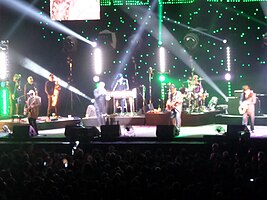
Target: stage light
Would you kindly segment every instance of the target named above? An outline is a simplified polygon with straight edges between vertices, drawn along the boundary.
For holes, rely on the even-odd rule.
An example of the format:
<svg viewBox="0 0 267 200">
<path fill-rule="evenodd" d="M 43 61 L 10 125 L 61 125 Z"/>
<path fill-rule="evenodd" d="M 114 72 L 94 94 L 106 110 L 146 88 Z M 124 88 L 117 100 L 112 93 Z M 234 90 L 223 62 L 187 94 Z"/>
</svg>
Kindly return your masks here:
<svg viewBox="0 0 267 200">
<path fill-rule="evenodd" d="M 224 77 L 226 81 L 230 81 L 231 79 L 231 74 L 230 73 L 226 73 Z"/>
<path fill-rule="evenodd" d="M 225 40 L 224 38 L 223 43 L 226 44 L 227 42 L 226 38 Z"/>
<path fill-rule="evenodd" d="M 10 92 L 7 86 L 5 86 L 0 88 L 0 116 L 9 116 L 10 114 L 10 106 L 11 108 L 10 101 Z"/>
<path fill-rule="evenodd" d="M 96 75 L 100 75 L 102 72 L 102 53 L 101 49 L 97 48 L 95 48 L 94 51 L 94 66 Z"/>
<path fill-rule="evenodd" d="M 96 75 L 93 77 L 93 81 L 95 82 L 99 82 L 100 81 L 100 77 Z"/>
<path fill-rule="evenodd" d="M 165 76 L 161 74 L 159 77 L 160 82 L 164 82 L 166 79 L 166 77 Z"/>
<path fill-rule="evenodd" d="M 5 133 L 9 133 L 10 135 L 11 132 L 7 125 L 4 125 L 2 128 Z"/>
<path fill-rule="evenodd" d="M 5 51 L 0 51 L 0 73 L 1 71 L 0 75 L 0 79 L 3 80 L 5 80 L 7 77 L 7 71 L 8 59 L 7 52 Z"/>
</svg>

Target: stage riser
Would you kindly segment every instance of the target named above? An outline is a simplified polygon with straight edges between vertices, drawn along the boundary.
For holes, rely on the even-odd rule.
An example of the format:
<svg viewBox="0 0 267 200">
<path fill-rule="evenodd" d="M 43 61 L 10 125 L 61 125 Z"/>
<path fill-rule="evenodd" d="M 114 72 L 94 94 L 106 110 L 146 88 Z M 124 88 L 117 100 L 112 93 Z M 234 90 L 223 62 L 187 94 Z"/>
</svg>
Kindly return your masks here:
<svg viewBox="0 0 267 200">
<path fill-rule="evenodd" d="M 145 119 L 144 115 L 143 117 L 121 117 L 117 116 L 115 117 L 111 117 L 107 120 L 107 124 L 114 125 L 118 125 L 116 124 L 123 125 L 145 125 Z M 89 117 L 91 118 L 83 118 L 82 121 L 83 125 L 86 126 L 100 126 L 97 120 L 97 118 L 93 117 Z"/>
</svg>

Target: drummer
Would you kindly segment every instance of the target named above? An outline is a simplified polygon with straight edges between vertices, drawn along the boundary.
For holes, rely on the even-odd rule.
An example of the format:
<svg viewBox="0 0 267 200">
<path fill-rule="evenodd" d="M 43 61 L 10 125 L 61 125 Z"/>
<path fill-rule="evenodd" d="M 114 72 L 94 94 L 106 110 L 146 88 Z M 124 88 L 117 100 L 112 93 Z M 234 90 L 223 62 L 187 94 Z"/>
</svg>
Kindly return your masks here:
<svg viewBox="0 0 267 200">
<path fill-rule="evenodd" d="M 198 75 L 193 75 L 192 79 L 188 83 L 188 89 L 192 94 L 193 99 L 194 103 L 193 104 L 193 108 L 191 108 L 195 111 L 199 111 L 199 108 L 202 106 L 203 102 L 202 96 L 204 92 L 204 90 L 201 82 Z"/>
</svg>

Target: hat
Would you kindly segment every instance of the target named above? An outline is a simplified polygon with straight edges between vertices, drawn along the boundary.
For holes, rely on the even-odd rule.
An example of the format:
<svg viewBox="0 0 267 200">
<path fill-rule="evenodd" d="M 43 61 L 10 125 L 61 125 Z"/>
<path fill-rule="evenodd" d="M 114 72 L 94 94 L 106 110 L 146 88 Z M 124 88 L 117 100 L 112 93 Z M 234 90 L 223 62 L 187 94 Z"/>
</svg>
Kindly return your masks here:
<svg viewBox="0 0 267 200">
<path fill-rule="evenodd" d="M 36 93 L 32 90 L 30 90 L 27 94 L 29 95 L 34 94 Z"/>
</svg>

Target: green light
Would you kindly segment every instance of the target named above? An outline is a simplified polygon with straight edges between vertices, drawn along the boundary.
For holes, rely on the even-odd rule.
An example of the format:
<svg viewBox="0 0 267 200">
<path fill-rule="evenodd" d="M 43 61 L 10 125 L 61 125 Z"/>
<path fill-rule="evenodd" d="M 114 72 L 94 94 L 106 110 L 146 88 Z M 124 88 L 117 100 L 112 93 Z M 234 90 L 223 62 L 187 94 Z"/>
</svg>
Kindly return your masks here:
<svg viewBox="0 0 267 200">
<path fill-rule="evenodd" d="M 164 82 L 166 79 L 167 78 L 163 75 L 160 75 L 159 78 L 160 82 Z"/>
<path fill-rule="evenodd" d="M 10 114 L 10 100 L 9 102 L 10 97 L 10 93 L 7 87 L 2 87 L 1 87 L 0 91 L 0 116 L 9 116 Z M 2 86 L 2 82 L 1 81 L 1 85 Z"/>
</svg>

